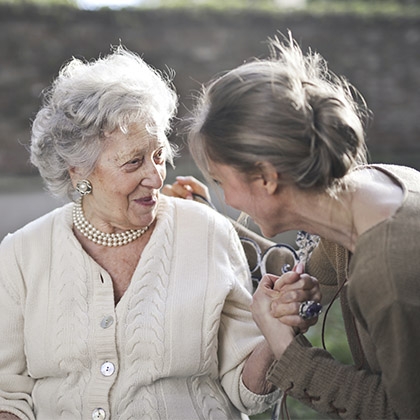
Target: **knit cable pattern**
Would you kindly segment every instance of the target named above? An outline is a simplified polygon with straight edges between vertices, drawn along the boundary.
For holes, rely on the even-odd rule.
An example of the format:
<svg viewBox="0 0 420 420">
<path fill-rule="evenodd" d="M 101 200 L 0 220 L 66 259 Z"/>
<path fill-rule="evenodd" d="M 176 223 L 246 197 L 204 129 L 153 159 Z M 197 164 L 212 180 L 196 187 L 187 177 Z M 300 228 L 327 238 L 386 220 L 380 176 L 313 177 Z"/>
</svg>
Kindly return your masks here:
<svg viewBox="0 0 420 420">
<path fill-rule="evenodd" d="M 173 240 L 171 236 L 174 230 L 172 218 L 166 217 L 162 214 L 164 210 L 161 204 L 157 217 L 158 221 L 153 236 L 153 241 L 149 242 L 142 255 L 138 266 L 133 276 L 132 286 L 126 317 L 119 324 L 124 330 L 127 342 L 126 348 L 121 350 L 126 353 L 127 373 L 127 378 L 120 378 L 121 390 L 121 397 L 115 416 L 121 420 L 136 419 L 140 418 L 153 420 L 159 418 L 158 411 L 158 395 L 160 388 L 153 383 L 163 375 L 164 365 L 164 352 L 165 310 L 169 278 L 169 271 L 171 262 Z"/>
<path fill-rule="evenodd" d="M 67 373 L 57 389 L 57 406 L 60 413 L 60 418 L 76 418 L 82 411 L 82 395 L 79 390 L 82 382 L 86 385 L 89 379 L 90 366 L 87 356 L 89 354 L 87 345 L 89 332 L 88 289 L 87 265 L 85 253 L 81 253 L 78 246 L 68 248 L 70 256 L 67 251 L 64 255 L 58 246 L 51 260 L 56 265 L 57 275 L 56 280 L 59 285 L 57 297 L 59 309 L 57 323 L 57 330 L 53 333 L 57 337 L 55 353 L 61 371 Z M 61 236 L 66 237 L 66 241 L 76 240 L 65 231 Z"/>
</svg>

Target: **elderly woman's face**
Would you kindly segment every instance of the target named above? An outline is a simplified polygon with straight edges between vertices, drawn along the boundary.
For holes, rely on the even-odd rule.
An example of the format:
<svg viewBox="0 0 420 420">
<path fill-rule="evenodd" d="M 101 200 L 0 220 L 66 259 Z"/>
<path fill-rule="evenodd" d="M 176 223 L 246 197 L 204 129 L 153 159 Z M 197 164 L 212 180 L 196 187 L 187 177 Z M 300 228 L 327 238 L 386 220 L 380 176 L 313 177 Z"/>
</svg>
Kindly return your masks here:
<svg viewBox="0 0 420 420">
<path fill-rule="evenodd" d="M 108 232 L 131 229 L 136 229 L 150 225 L 156 217 L 159 195 L 159 191 L 163 185 L 166 174 L 166 137 L 150 134 L 144 126 L 130 125 L 128 133 L 125 134 L 118 130 L 111 134 L 93 172 L 89 177 L 92 187 L 92 193 L 84 197 L 83 205 L 86 218 L 98 229 Z"/>
</svg>

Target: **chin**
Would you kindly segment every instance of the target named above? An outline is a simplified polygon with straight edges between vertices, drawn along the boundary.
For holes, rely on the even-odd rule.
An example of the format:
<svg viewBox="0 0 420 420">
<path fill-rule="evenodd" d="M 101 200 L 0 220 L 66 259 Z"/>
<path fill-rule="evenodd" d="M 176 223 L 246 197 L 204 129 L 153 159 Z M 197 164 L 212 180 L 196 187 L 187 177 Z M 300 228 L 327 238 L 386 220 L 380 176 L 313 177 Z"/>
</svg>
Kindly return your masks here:
<svg viewBox="0 0 420 420">
<path fill-rule="evenodd" d="M 260 225 L 258 225 L 263 236 L 267 238 L 271 238 L 277 235 L 277 232 L 276 232 L 272 230 L 267 227 L 264 227 Z"/>
<path fill-rule="evenodd" d="M 144 228 L 144 227 L 152 225 L 156 220 L 157 214 L 157 212 L 151 212 L 153 213 L 145 214 L 141 215 L 131 219 L 134 226 L 136 226 L 136 229 Z"/>
<path fill-rule="evenodd" d="M 154 224 L 157 218 L 156 216 L 158 215 L 154 214 L 149 218 L 144 218 L 141 223 L 143 227 L 146 226 L 150 226 Z"/>
<path fill-rule="evenodd" d="M 268 233 L 264 231 L 262 231 L 262 235 L 266 238 L 268 239 L 272 239 L 278 234 L 276 233 Z"/>
</svg>

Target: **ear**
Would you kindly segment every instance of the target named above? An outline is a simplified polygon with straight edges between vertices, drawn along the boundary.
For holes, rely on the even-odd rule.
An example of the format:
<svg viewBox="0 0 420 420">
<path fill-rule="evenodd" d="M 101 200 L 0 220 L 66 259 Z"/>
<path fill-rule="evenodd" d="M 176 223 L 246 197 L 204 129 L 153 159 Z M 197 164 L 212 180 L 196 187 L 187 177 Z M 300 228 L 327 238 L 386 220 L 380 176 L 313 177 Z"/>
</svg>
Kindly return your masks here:
<svg viewBox="0 0 420 420">
<path fill-rule="evenodd" d="M 258 161 L 257 165 L 260 169 L 261 179 L 262 177 L 263 186 L 266 190 L 269 195 L 275 194 L 278 189 L 279 174 L 276 169 L 271 163 L 267 161 L 259 162 Z"/>
</svg>

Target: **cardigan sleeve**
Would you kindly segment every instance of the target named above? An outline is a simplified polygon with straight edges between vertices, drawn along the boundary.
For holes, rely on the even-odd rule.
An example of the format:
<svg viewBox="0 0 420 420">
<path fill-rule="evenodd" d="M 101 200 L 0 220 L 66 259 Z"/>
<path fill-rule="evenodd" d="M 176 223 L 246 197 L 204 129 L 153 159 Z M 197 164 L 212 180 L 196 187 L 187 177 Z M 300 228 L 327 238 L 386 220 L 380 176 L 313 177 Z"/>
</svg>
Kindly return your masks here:
<svg viewBox="0 0 420 420">
<path fill-rule="evenodd" d="M 221 316 L 219 332 L 219 368 L 222 386 L 234 405 L 242 412 L 249 415 L 253 415 L 264 411 L 276 402 L 280 396 L 280 391 L 275 391 L 266 395 L 257 395 L 248 390 L 242 382 L 242 372 L 245 361 L 254 349 L 264 338 L 253 320 L 250 308 L 252 297 L 249 291 L 250 275 L 243 249 L 233 228 L 230 233 L 229 256 L 231 265 L 230 270 L 226 275 L 232 285 L 231 290 L 226 299 Z"/>
<path fill-rule="evenodd" d="M 23 315 L 24 299 L 24 285 L 15 250 L 19 238 L 18 233 L 6 237 L 0 246 L 0 367 L 0 412 L 5 411 L 16 415 L 21 419 L 35 419 L 33 411 L 31 394 L 34 384 L 34 380 L 28 376 L 24 347 L 24 319 Z"/>
</svg>

